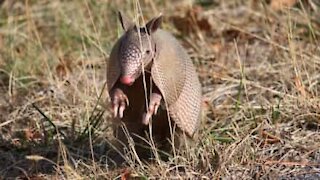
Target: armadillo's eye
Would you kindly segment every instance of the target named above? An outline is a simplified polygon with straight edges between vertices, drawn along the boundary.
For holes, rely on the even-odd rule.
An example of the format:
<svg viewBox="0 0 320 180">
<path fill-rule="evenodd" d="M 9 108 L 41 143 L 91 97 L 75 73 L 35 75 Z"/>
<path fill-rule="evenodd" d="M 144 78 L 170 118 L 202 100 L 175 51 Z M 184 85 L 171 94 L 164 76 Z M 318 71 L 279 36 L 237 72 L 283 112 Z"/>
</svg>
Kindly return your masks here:
<svg viewBox="0 0 320 180">
<path fill-rule="evenodd" d="M 146 50 L 146 54 L 150 54 L 150 50 Z"/>
</svg>

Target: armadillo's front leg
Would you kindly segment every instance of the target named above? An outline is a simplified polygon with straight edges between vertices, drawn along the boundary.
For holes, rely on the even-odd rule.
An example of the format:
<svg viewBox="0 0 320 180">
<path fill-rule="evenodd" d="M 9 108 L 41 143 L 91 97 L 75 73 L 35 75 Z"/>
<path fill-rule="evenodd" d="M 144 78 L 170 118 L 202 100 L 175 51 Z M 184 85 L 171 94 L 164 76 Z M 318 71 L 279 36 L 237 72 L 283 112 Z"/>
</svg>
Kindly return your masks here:
<svg viewBox="0 0 320 180">
<path fill-rule="evenodd" d="M 161 102 L 162 96 L 159 90 L 157 89 L 155 90 L 154 90 L 152 94 L 150 96 L 150 101 L 149 103 L 147 112 L 144 114 L 143 119 L 143 124 L 148 125 L 151 117 L 152 117 L 153 114 L 156 114 Z"/>
<path fill-rule="evenodd" d="M 120 88 L 117 87 L 113 89 L 110 94 L 111 96 L 112 105 L 113 109 L 114 117 L 117 117 L 119 115 L 120 119 L 121 118 L 123 117 L 123 113 L 125 109 L 126 105 L 129 105 L 129 101 L 127 96 L 121 88 Z"/>
</svg>

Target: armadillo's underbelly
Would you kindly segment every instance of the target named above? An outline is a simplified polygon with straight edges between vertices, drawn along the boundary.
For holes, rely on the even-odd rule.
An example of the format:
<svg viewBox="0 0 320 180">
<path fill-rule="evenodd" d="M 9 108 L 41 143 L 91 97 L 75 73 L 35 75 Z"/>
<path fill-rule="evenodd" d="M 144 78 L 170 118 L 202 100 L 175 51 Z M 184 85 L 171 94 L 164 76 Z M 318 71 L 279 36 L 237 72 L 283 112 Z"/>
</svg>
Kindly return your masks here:
<svg viewBox="0 0 320 180">
<path fill-rule="evenodd" d="M 141 75 L 129 88 L 127 94 L 129 101 L 129 105 L 124 112 L 124 116 L 122 120 L 126 125 L 128 130 L 133 133 L 135 133 L 143 136 L 146 133 L 143 131 L 149 131 L 149 126 L 144 125 L 142 122 L 144 113 L 147 112 L 146 103 L 149 103 L 149 98 L 151 90 L 150 87 L 150 76 L 146 74 L 146 89 L 143 83 L 143 79 Z M 159 107 L 157 114 L 152 116 L 152 121 L 150 121 L 152 124 L 152 132 L 153 136 L 157 139 L 166 139 L 170 131 L 168 116 L 167 110 Z M 146 100 L 147 97 L 147 102 Z"/>
</svg>

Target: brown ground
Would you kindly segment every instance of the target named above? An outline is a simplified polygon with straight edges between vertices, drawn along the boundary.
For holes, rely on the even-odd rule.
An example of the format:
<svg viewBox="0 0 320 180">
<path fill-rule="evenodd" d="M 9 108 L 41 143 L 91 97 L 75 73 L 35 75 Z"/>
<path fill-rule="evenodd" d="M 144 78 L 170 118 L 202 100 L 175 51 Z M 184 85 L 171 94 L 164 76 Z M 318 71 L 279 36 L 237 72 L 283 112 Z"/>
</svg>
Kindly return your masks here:
<svg viewBox="0 0 320 180">
<path fill-rule="evenodd" d="M 10 0 L 2 2 L 0 12 L 0 176 L 4 178 L 15 177 L 37 179 L 92 179 L 129 178 L 146 179 L 162 178 L 191 179 L 197 178 L 250 179 L 320 179 L 320 101 L 319 97 L 320 65 L 320 3 L 316 0 L 303 0 L 296 2 L 292 0 L 242 0 L 154 1 L 144 0 L 139 1 L 76 0 L 62 1 Z M 110 125 L 111 115 L 104 100 L 108 96 L 103 89 L 105 77 L 105 59 L 108 55 L 113 44 L 121 32 L 120 26 L 117 22 L 116 11 L 120 9 L 131 17 L 137 14 L 137 6 L 141 8 L 144 16 L 148 19 L 162 12 L 165 17 L 163 27 L 174 34 L 187 49 L 196 65 L 203 87 L 203 123 L 200 130 L 199 146 L 191 148 L 189 152 L 183 156 L 175 156 L 166 162 L 158 160 L 150 164 L 140 164 L 131 157 L 127 168 L 111 168 L 112 164 L 108 158 L 112 134 Z M 216 153 L 220 158 L 219 168 L 215 166 Z M 288 7 L 279 6 L 280 1 L 286 2 Z"/>
</svg>

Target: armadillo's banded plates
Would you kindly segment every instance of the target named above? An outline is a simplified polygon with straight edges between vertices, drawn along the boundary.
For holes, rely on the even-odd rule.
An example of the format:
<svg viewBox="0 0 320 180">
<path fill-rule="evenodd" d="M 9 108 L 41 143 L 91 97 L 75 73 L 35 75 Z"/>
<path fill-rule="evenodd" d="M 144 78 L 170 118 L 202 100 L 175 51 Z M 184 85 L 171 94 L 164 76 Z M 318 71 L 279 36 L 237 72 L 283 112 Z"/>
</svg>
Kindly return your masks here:
<svg viewBox="0 0 320 180">
<path fill-rule="evenodd" d="M 201 102 L 201 87 L 197 76 L 195 70 L 191 61 L 187 63 L 186 80 L 182 91 L 177 101 L 169 107 L 169 111 L 170 115 L 175 121 L 180 128 L 186 132 L 189 136 L 193 136 L 193 135 L 198 128 L 200 120 L 199 118 Z"/>
<path fill-rule="evenodd" d="M 185 132 L 191 137 L 197 129 L 200 121 L 199 119 L 201 100 L 201 86 L 196 72 L 191 60 L 186 52 L 173 36 L 163 31 L 160 31 L 156 33 L 155 39 L 157 44 L 158 54 L 152 67 L 152 77 L 155 83 L 160 90 L 168 107 L 170 116 L 180 129 Z"/>
<path fill-rule="evenodd" d="M 121 74 L 121 68 L 119 62 L 119 58 L 118 60 L 119 54 L 120 46 L 122 38 L 120 38 L 113 47 L 108 60 L 107 61 L 107 88 L 109 93 L 110 91 L 116 82 L 119 78 Z"/>
</svg>

